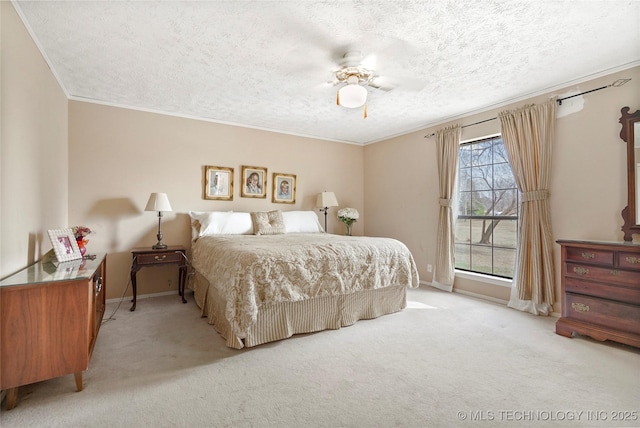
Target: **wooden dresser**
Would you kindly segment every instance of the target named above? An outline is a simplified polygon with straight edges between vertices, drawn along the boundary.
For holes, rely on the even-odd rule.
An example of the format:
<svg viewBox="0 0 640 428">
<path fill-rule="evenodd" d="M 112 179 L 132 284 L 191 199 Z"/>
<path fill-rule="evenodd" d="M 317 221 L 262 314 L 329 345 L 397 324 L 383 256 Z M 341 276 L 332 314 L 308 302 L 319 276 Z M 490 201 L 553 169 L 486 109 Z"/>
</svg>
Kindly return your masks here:
<svg viewBox="0 0 640 428">
<path fill-rule="evenodd" d="M 100 254 L 93 260 L 78 260 L 61 263 L 55 266 L 50 262 L 38 262 L 0 281 L 0 389 L 7 391 L 6 408 L 11 410 L 17 403 L 18 387 L 37 382 L 73 373 L 78 392 L 83 389 L 82 373 L 88 366 L 105 310 L 106 255 Z"/>
<path fill-rule="evenodd" d="M 556 333 L 570 338 L 575 333 L 589 336 L 600 341 L 609 340 L 640 347 L 640 244 L 625 242 L 582 241 L 559 240 L 562 250 L 561 296 L 562 316 L 556 323 Z"/>
</svg>

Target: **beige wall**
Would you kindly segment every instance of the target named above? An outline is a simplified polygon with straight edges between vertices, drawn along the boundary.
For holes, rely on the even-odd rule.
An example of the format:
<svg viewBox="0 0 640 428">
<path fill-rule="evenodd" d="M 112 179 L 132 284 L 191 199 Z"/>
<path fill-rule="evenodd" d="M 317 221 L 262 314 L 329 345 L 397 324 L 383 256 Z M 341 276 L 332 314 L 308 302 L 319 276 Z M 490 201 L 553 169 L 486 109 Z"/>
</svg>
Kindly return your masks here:
<svg viewBox="0 0 640 428">
<path fill-rule="evenodd" d="M 68 173 L 67 98 L 36 47 L 10 2 L 0 2 L 1 22 L 1 100 L 0 174 L 0 279 L 24 267 L 38 259 L 51 248 L 46 230 L 66 226 L 68 209 L 67 192 Z"/>
<path fill-rule="evenodd" d="M 122 296 L 129 280 L 130 248 L 154 244 L 157 224 L 155 213 L 143 212 L 150 191 L 168 192 L 174 211 L 166 214 L 162 225 L 166 243 L 189 245 L 188 210 L 224 210 L 315 209 L 315 195 L 322 190 L 335 190 L 341 206 L 353 206 L 362 213 L 353 233 L 396 237 L 407 244 L 415 256 L 422 280 L 432 280 L 426 266 L 435 262 L 436 227 L 438 211 L 437 172 L 434 140 L 423 137 L 446 124 L 362 147 L 75 101 L 69 102 L 9 2 L 1 2 L 1 112 L 0 277 L 6 276 L 40 258 L 51 247 L 46 234 L 47 229 L 83 224 L 95 230 L 90 237 L 89 252 L 108 251 L 109 298 Z M 640 67 L 529 99 L 525 102 L 544 102 L 550 95 L 585 91 L 609 84 L 618 78 L 633 78 L 626 86 L 598 91 L 566 102 L 562 109 L 575 111 L 558 119 L 557 138 L 553 154 L 551 200 L 554 238 L 620 240 L 621 210 L 626 203 L 625 158 L 624 144 L 618 139 L 620 108 L 628 104 L 633 110 L 640 108 Z M 296 206 L 270 203 L 271 189 L 266 200 L 240 198 L 238 182 L 242 164 L 268 167 L 270 180 L 272 171 L 298 175 Z M 203 165 L 234 167 L 236 183 L 233 202 L 202 200 Z M 175 269 L 146 269 L 139 273 L 139 292 L 143 294 L 175 290 Z M 508 300 L 508 289 L 481 282 L 456 279 L 456 289 Z M 498 120 L 463 129 L 463 140 L 500 133 Z M 463 125 L 494 117 L 499 111 L 526 103 L 520 102 L 457 120 Z M 335 208 L 330 211 L 329 232 L 342 233 Z M 555 266 L 559 289 L 559 266 Z M 169 288 L 167 278 L 174 280 Z"/>
<path fill-rule="evenodd" d="M 89 226 L 95 233 L 89 236 L 89 251 L 108 251 L 108 298 L 121 296 L 128 282 L 132 247 L 150 247 L 156 242 L 157 214 L 143 211 L 150 192 L 167 192 L 174 212 L 165 213 L 162 224 L 165 244 L 190 246 L 190 227 L 187 213 L 191 210 L 201 211 L 222 210 L 246 211 L 279 209 L 286 210 L 315 210 L 316 195 L 323 190 L 334 190 L 341 207 L 350 206 L 363 211 L 363 147 L 163 115 L 76 101 L 71 101 L 69 111 L 69 223 Z M 212 165 L 234 168 L 234 201 L 212 201 L 202 199 L 203 165 Z M 265 167 L 269 170 L 267 199 L 240 198 L 240 174 L 242 165 Z M 176 288 L 176 268 L 143 269 L 138 275 L 138 293 L 143 294 L 167 291 Z M 296 205 L 271 203 L 272 172 L 296 174 L 297 178 Z M 329 210 L 328 227 L 330 232 L 343 233 L 344 229 L 336 218 L 337 208 Z M 354 227 L 354 234 L 362 234 L 365 219 Z M 324 225 L 324 216 L 318 212 L 319 219 Z"/>
<path fill-rule="evenodd" d="M 554 239 L 622 240 L 620 212 L 626 204 L 626 146 L 619 137 L 621 108 L 629 105 L 633 111 L 640 108 L 640 66 L 611 75 L 569 87 L 527 100 L 463 118 L 450 123 L 470 124 L 495 117 L 501 111 L 532 103 L 544 102 L 554 95 L 570 95 L 608 85 L 619 78 L 632 78 L 626 85 L 602 90 L 568 100 L 558 107 L 558 116 L 571 112 L 557 120 L 556 139 L 552 157 L 551 207 Z M 435 264 L 435 250 L 438 214 L 438 180 L 435 139 L 423 137 L 449 124 L 437 126 L 365 147 L 365 210 L 367 217 L 365 233 L 391 236 L 403 240 L 415 255 L 422 281 L 432 281 L 431 273 L 427 273 L 427 264 Z M 486 295 L 505 300 L 509 299 L 509 288 L 457 278 L 453 287 L 459 290 Z M 499 120 L 495 120 L 463 129 L 462 141 L 500 133 Z M 559 248 L 556 246 L 556 289 L 560 292 L 559 269 Z"/>
</svg>

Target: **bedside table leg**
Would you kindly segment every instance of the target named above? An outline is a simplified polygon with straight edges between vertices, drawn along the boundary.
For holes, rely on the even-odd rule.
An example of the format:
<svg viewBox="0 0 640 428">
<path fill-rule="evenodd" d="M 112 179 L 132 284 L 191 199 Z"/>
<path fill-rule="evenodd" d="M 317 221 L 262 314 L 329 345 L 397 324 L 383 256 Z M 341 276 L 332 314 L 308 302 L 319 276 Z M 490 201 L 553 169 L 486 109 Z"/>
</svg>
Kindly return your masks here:
<svg viewBox="0 0 640 428">
<path fill-rule="evenodd" d="M 136 271 L 132 269 L 131 275 L 131 279 L 133 296 L 132 300 L 133 304 L 131 308 L 130 307 L 130 311 L 135 311 L 136 307 L 137 292 Z"/>
<path fill-rule="evenodd" d="M 179 272 L 180 277 L 179 278 L 179 294 L 182 298 L 182 303 L 187 303 L 187 301 L 185 297 L 185 288 L 187 269 L 186 267 L 180 267 Z"/>
</svg>

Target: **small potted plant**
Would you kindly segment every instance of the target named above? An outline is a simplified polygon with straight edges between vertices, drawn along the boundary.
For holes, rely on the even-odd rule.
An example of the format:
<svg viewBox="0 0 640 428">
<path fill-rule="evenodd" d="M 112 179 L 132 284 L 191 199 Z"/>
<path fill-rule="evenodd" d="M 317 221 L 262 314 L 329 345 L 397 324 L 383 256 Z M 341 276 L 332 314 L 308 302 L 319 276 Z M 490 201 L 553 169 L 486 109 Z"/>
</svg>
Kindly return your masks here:
<svg viewBox="0 0 640 428">
<path fill-rule="evenodd" d="M 338 211 L 338 219 L 346 225 L 346 235 L 351 237 L 351 227 L 354 222 L 356 222 L 359 217 L 359 214 L 357 210 L 353 208 L 343 208 Z"/>
</svg>

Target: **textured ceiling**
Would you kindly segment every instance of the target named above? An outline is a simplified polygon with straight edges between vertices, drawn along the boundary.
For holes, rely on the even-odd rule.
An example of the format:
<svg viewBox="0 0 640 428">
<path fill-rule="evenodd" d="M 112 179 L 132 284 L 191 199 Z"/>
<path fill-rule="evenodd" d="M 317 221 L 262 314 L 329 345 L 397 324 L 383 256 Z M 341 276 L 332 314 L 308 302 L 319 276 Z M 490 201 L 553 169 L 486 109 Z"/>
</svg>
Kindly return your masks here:
<svg viewBox="0 0 640 428">
<path fill-rule="evenodd" d="M 13 3 L 70 98 L 98 102 L 330 140 L 366 144 L 429 126 L 446 120 L 607 72 L 640 64 L 640 1 L 542 1 L 538 0 L 364 1 L 18 1 Z M 331 84 L 340 57 L 349 50 L 359 50 L 385 83 L 396 87 L 389 91 L 368 87 L 367 119 L 362 119 L 362 110 L 339 107 L 334 100 L 338 87 Z"/>
</svg>

